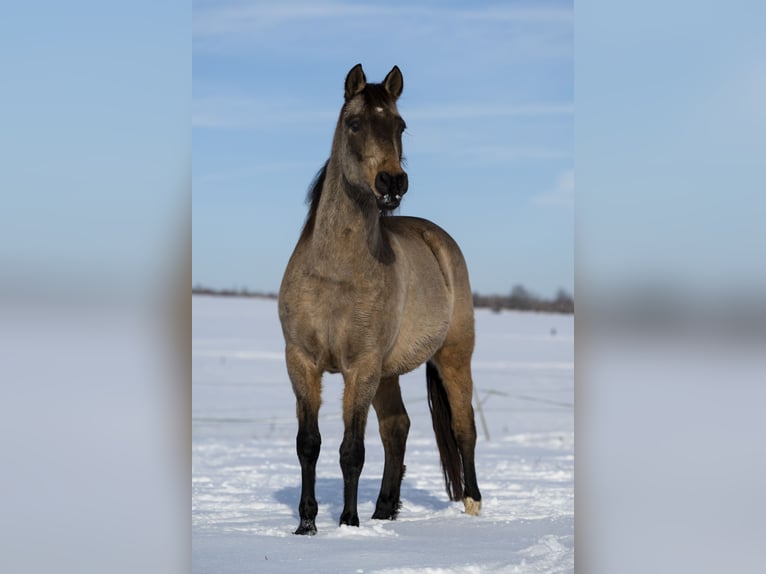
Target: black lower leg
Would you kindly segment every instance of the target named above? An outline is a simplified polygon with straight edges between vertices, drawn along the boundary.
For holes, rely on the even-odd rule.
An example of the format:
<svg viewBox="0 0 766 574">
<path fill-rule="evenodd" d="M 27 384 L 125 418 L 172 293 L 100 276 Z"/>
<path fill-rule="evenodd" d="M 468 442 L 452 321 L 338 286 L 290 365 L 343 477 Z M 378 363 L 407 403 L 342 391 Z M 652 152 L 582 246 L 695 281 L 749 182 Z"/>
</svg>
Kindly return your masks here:
<svg viewBox="0 0 766 574">
<path fill-rule="evenodd" d="M 481 501 L 481 494 L 478 487 L 473 454 L 472 452 L 470 456 L 463 456 L 463 464 L 465 487 L 464 493 L 466 497 L 469 497 L 476 501 Z"/>
<path fill-rule="evenodd" d="M 401 483 L 405 472 L 404 457 L 407 437 L 409 428 L 409 420 L 406 413 L 384 430 L 388 436 L 384 439 L 385 463 L 383 477 L 375 511 L 372 518 L 393 520 L 397 517 L 401 503 L 400 498 Z"/>
<path fill-rule="evenodd" d="M 294 534 L 309 535 L 316 534 L 317 530 L 315 523 L 318 507 L 315 495 L 316 465 L 321 445 L 321 437 L 316 424 L 301 425 L 296 442 L 298 456 L 301 467 L 302 483 L 301 496 L 299 507 L 300 524 Z"/>
<path fill-rule="evenodd" d="M 400 495 L 401 484 L 406 468 L 402 463 L 398 464 L 393 470 L 389 470 L 389 464 L 386 463 L 380 492 L 378 497 L 374 514 L 372 516 L 373 519 L 389 520 L 395 520 L 398 515 L 401 506 Z"/>
<path fill-rule="evenodd" d="M 396 518 L 401 504 L 400 499 L 400 488 L 405 471 L 404 458 L 407 438 L 410 426 L 410 421 L 402 400 L 398 377 L 382 379 L 373 402 L 379 423 L 379 430 L 385 453 L 385 462 L 380 491 L 372 519 L 392 520 Z"/>
<path fill-rule="evenodd" d="M 459 441 L 459 446 L 461 453 L 464 477 L 464 495 L 476 501 L 481 501 L 481 494 L 478 487 L 475 466 L 475 459 L 474 455 L 475 451 L 476 439 L 475 425 L 472 425 L 472 432 L 466 437 L 462 437 Z"/>
<path fill-rule="evenodd" d="M 356 433 L 346 431 L 340 450 L 340 461 L 344 482 L 344 508 L 339 521 L 340 525 L 360 526 L 357 510 L 357 496 L 359 479 L 364 462 L 365 452 L 363 436 Z"/>
</svg>

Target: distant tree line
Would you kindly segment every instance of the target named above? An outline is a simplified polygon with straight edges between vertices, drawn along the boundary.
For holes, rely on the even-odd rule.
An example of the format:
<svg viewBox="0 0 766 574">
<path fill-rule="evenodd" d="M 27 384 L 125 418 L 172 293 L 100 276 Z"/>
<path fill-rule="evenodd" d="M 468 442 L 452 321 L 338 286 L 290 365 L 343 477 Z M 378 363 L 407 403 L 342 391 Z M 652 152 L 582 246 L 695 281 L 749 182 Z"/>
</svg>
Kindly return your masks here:
<svg viewBox="0 0 766 574">
<path fill-rule="evenodd" d="M 199 295 L 227 296 L 230 297 L 249 297 L 275 299 L 279 296 L 276 293 L 256 291 L 251 291 L 245 287 L 226 289 L 214 289 L 195 284 L 192 289 L 192 294 Z"/>
<path fill-rule="evenodd" d="M 481 295 L 477 293 L 473 294 L 474 307 L 489 308 L 496 312 L 504 310 L 513 310 L 547 312 L 570 314 L 574 314 L 574 298 L 563 289 L 559 289 L 554 299 L 544 299 L 530 292 L 521 285 L 515 285 L 509 295 Z"/>
<path fill-rule="evenodd" d="M 554 299 L 543 299 L 531 293 L 521 285 L 516 285 L 508 295 L 482 295 L 477 293 L 473 293 L 473 303 L 476 308 L 489 308 L 496 312 L 504 310 L 513 310 L 547 312 L 570 314 L 574 314 L 574 301 L 572 296 L 563 289 L 559 289 Z M 214 289 L 197 285 L 192 288 L 192 294 L 205 295 L 240 297 L 277 298 L 277 294 L 272 292 L 250 291 L 246 287 L 226 289 Z"/>
</svg>

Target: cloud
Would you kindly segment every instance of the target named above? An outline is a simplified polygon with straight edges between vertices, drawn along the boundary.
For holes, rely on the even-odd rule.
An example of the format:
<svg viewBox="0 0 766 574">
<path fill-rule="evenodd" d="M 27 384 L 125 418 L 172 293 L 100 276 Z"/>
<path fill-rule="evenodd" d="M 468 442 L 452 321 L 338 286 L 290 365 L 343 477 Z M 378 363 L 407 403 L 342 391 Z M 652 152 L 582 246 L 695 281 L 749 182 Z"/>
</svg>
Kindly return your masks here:
<svg viewBox="0 0 766 574">
<path fill-rule="evenodd" d="M 569 116 L 574 114 L 574 105 L 570 103 L 533 103 L 531 104 L 491 106 L 472 104 L 458 104 L 430 106 L 423 108 L 407 109 L 407 119 L 428 120 L 451 120 L 520 117 L 547 116 Z"/>
<path fill-rule="evenodd" d="M 286 124 L 304 124 L 321 122 L 332 124 L 337 117 L 337 110 L 319 110 L 303 108 L 294 102 L 276 101 L 248 97 L 232 96 L 214 96 L 210 97 L 195 98 L 192 103 L 192 124 L 193 128 L 250 130 Z"/>
<path fill-rule="evenodd" d="M 520 163 L 558 161 L 571 159 L 572 151 L 551 147 L 535 146 L 522 144 L 514 146 L 502 145 L 482 145 L 476 146 L 469 144 L 457 145 L 445 138 L 432 137 L 427 140 L 408 143 L 406 147 L 408 156 L 412 158 L 418 155 L 443 156 L 455 165 L 480 167 L 487 166 L 506 166 L 512 162 L 522 162 Z"/>
<path fill-rule="evenodd" d="M 200 184 L 216 184 L 232 182 L 238 182 L 255 179 L 261 180 L 265 176 L 277 174 L 283 174 L 294 173 L 297 171 L 304 171 L 315 172 L 318 168 L 317 161 L 310 161 L 288 160 L 286 161 L 274 161 L 267 163 L 263 163 L 220 171 L 195 175 L 195 185 Z"/>
<path fill-rule="evenodd" d="M 489 6 L 485 9 L 480 9 L 460 11 L 453 12 L 456 18 L 461 19 L 467 18 L 494 21 L 492 22 L 502 21 L 556 23 L 563 23 L 570 24 L 573 20 L 573 11 L 571 7 L 553 8 L 535 8 L 527 7 Z"/>
<path fill-rule="evenodd" d="M 287 102 L 237 96 L 194 97 L 192 105 L 192 125 L 197 128 L 220 129 L 256 129 L 266 126 L 288 123 L 332 123 L 337 117 L 337 110 L 320 110 L 301 107 L 300 102 Z M 484 119 L 496 119 L 518 117 L 557 116 L 571 116 L 575 111 L 572 103 L 539 103 L 516 105 L 503 105 L 499 106 L 457 103 L 408 109 L 405 115 L 408 121 L 450 121 Z"/>
<path fill-rule="evenodd" d="M 561 173 L 558 177 L 553 189 L 532 197 L 532 202 L 537 205 L 555 207 L 570 208 L 574 206 L 574 169 L 568 169 Z"/>
<path fill-rule="evenodd" d="M 440 18 L 458 22 L 477 20 L 493 22 L 560 23 L 571 25 L 573 18 L 572 6 L 545 8 L 531 6 L 490 6 L 465 10 L 456 10 L 448 7 L 374 4 L 331 2 L 260 2 L 256 5 L 235 3 L 206 9 L 198 8 L 193 13 L 193 35 L 196 39 L 246 34 L 283 24 L 308 21 L 315 25 L 318 20 L 356 17 L 395 18 L 401 21 L 410 21 L 414 18 Z"/>
<path fill-rule="evenodd" d="M 483 160 L 490 163 L 506 163 L 510 161 L 534 161 L 561 160 L 571 158 L 571 151 L 567 150 L 543 147 L 538 147 L 526 145 L 518 146 L 504 146 L 482 146 L 471 149 L 468 153 L 472 156 Z"/>
<path fill-rule="evenodd" d="M 342 16 L 380 16 L 392 12 L 390 8 L 360 5 L 351 5 L 329 2 L 305 3 L 293 3 L 282 2 L 278 3 L 241 4 L 218 6 L 214 8 L 193 11 L 193 36 L 197 38 L 236 35 L 242 33 L 250 33 L 258 30 L 296 21 L 310 21 L 314 22 L 318 19 Z"/>
</svg>

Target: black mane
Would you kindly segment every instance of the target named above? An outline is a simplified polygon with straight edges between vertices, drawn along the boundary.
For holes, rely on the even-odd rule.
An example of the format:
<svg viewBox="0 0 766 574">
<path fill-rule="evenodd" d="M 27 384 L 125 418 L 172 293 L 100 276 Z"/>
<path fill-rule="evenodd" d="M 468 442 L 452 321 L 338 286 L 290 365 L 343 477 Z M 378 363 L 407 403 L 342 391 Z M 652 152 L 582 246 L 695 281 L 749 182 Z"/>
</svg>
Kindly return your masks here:
<svg viewBox="0 0 766 574">
<path fill-rule="evenodd" d="M 318 171 L 309 187 L 306 198 L 306 202 L 310 204 L 309 210 L 301 235 L 301 240 L 311 235 L 313 231 L 320 198 L 326 175 L 329 159 L 328 159 L 320 170 Z"/>
</svg>

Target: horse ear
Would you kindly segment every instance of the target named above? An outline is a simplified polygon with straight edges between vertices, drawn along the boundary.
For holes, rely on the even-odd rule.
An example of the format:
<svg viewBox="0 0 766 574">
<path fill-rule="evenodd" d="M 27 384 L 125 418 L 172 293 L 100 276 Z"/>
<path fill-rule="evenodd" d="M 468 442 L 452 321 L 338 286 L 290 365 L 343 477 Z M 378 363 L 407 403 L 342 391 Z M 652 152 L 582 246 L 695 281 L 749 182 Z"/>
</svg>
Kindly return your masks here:
<svg viewBox="0 0 766 574">
<path fill-rule="evenodd" d="M 403 78 L 400 69 L 395 65 L 385 78 L 383 83 L 386 90 L 392 95 L 395 100 L 398 99 L 402 92 L 403 88 Z"/>
<path fill-rule="evenodd" d="M 366 78 L 361 64 L 356 64 L 348 73 L 345 82 L 345 100 L 348 101 L 363 90 L 366 85 Z"/>
</svg>

